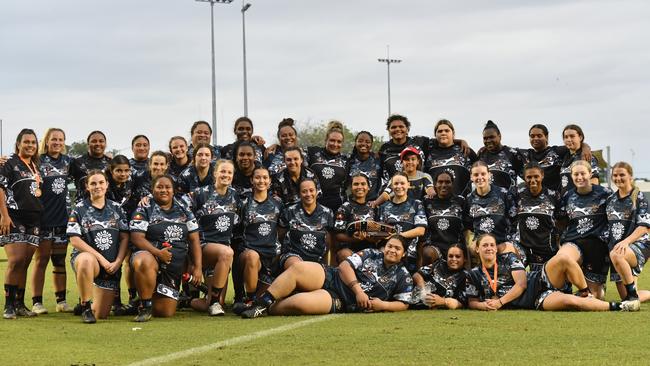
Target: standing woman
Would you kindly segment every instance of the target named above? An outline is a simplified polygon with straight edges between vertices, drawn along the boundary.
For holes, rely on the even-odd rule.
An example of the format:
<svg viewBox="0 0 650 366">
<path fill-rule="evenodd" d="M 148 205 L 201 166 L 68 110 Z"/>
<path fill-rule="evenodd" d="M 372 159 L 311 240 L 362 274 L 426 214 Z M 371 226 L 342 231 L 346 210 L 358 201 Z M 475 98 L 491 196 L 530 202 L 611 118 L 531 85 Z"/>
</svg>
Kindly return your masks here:
<svg viewBox="0 0 650 366">
<path fill-rule="evenodd" d="M 650 216 L 648 212 L 648 203 L 644 195 L 634 184 L 633 171 L 631 166 L 624 162 L 618 162 L 613 166 L 612 179 L 618 189 L 616 193 L 610 196 L 607 201 L 606 211 L 610 236 L 609 245 L 611 262 L 616 272 L 611 271 L 611 280 L 616 282 L 618 291 L 623 300 L 639 299 L 643 302 L 650 299 L 650 290 L 637 291 L 636 283 L 645 263 L 650 256 L 650 237 L 648 233 L 650 226 Z"/>
<path fill-rule="evenodd" d="M 167 174 L 169 167 L 169 156 L 167 153 L 158 150 L 153 152 L 149 158 L 147 168 L 142 172 L 136 174 L 133 178 L 134 194 L 132 195 L 132 199 L 127 210 L 127 214 L 131 214 L 135 209 L 140 200 L 144 197 L 152 193 L 152 182 L 154 178 Z"/>
<path fill-rule="evenodd" d="M 169 166 L 169 174 L 171 175 L 178 181 L 183 170 L 189 167 L 192 161 L 192 159 L 188 155 L 188 149 L 187 142 L 185 138 L 181 136 L 175 136 L 170 139 L 169 144 L 169 151 L 171 155 L 171 160 Z"/>
<path fill-rule="evenodd" d="M 150 143 L 148 137 L 144 135 L 136 135 L 132 140 L 132 146 L 133 158 L 129 159 L 131 168 L 134 175 L 144 173 L 148 166 L 148 160 L 150 149 Z"/>
<path fill-rule="evenodd" d="M 349 157 L 341 152 L 344 140 L 343 129 L 342 123 L 337 121 L 331 121 L 328 126 L 324 148 L 316 146 L 312 146 L 307 148 L 308 165 L 315 173 L 321 186 L 322 193 L 318 199 L 318 202 L 335 212 L 345 200 L 345 191 L 347 187 L 348 173 L 348 163 Z"/>
<path fill-rule="evenodd" d="M 44 314 L 48 312 L 43 305 L 43 290 L 47 265 L 51 260 L 53 268 L 53 278 L 57 312 L 72 312 L 66 301 L 66 265 L 65 260 L 67 249 L 68 239 L 65 233 L 68 213 L 68 196 L 69 170 L 72 159 L 66 154 L 64 130 L 56 128 L 50 128 L 46 132 L 39 149 L 40 157 L 40 173 L 43 180 L 41 202 L 43 206 L 40 235 L 41 241 L 36 252 L 35 265 L 32 274 L 31 282 L 33 291 L 33 311 L 38 314 Z"/>
<path fill-rule="evenodd" d="M 217 160 L 221 158 L 221 151 L 222 147 L 218 145 L 214 146 L 210 145 L 211 141 L 211 137 L 213 132 L 211 127 L 209 123 L 205 121 L 200 120 L 193 123 L 191 130 L 191 142 L 188 148 L 188 157 L 193 158 L 196 150 L 199 144 L 207 145 L 211 153 L 212 162 Z"/>
<path fill-rule="evenodd" d="M 38 144 L 36 135 L 32 129 L 22 129 L 16 138 L 15 151 L 0 169 L 0 246 L 4 247 L 8 262 L 4 278 L 5 302 L 3 317 L 7 319 L 14 319 L 18 316 L 35 316 L 35 313 L 27 309 L 24 303 L 24 298 L 27 270 L 40 241 L 39 235 L 43 206 L 39 198 L 42 194 L 42 179 L 39 171 Z"/>
<path fill-rule="evenodd" d="M 238 143 L 246 142 L 252 145 L 255 151 L 254 160 L 257 164 L 262 164 L 264 157 L 265 149 L 263 139 L 259 136 L 253 136 L 253 123 L 250 118 L 243 116 L 235 120 L 233 132 L 236 136 L 236 141 L 222 148 L 222 158 L 230 160 L 235 160 L 237 155 L 235 150 Z"/>
<path fill-rule="evenodd" d="M 420 268 L 413 278 L 415 288 L 412 298 L 412 304 L 416 308 L 421 308 L 425 306 L 432 309 L 446 308 L 447 309 L 459 309 L 467 305 L 467 300 L 465 294 L 465 287 L 468 274 L 465 268 L 465 256 L 466 248 L 460 244 L 454 244 L 449 247 L 445 257 L 447 259 L 440 258 L 436 259 L 433 263 Z"/>
<path fill-rule="evenodd" d="M 565 127 L 562 133 L 564 144 L 568 148 L 569 152 L 565 155 L 561 165 L 561 194 L 563 195 L 567 192 L 575 187 L 572 178 L 572 166 L 573 162 L 584 159 L 583 157 L 584 143 L 584 134 L 582 129 L 578 125 L 570 124 Z M 599 184 L 599 178 L 600 170 L 597 159 L 592 155 L 590 161 L 591 170 L 590 175 L 590 180 L 592 184 Z"/>
<path fill-rule="evenodd" d="M 96 169 L 88 173 L 86 186 L 90 197 L 81 201 L 75 205 L 68 221 L 67 234 L 74 249 L 71 258 L 71 265 L 75 271 L 81 304 L 82 312 L 81 316 L 84 323 L 95 323 L 97 318 L 104 319 L 108 316 L 116 293 L 119 289 L 121 274 L 121 266 L 126 254 L 129 236 L 127 220 L 124 211 L 119 204 L 105 198 L 108 186 L 106 174 Z"/>
<path fill-rule="evenodd" d="M 382 145 L 379 150 L 379 157 L 382 174 L 382 185 L 385 186 L 394 174 L 402 171 L 402 164 L 400 158 L 400 154 L 406 147 L 413 146 L 423 151 L 426 156 L 430 142 L 429 138 L 422 136 L 418 136 L 412 137 L 408 135 L 411 124 L 407 117 L 395 114 L 390 116 L 387 120 L 386 124 L 386 128 L 390 136 L 390 140 Z"/>
<path fill-rule="evenodd" d="M 289 148 L 298 147 L 297 132 L 294 126 L 294 120 L 291 118 L 285 118 L 278 124 L 277 137 L 279 145 L 273 145 L 266 149 L 265 153 L 264 166 L 268 168 L 271 175 L 272 176 L 283 170 L 286 166 L 284 158 L 284 151 Z"/>
<path fill-rule="evenodd" d="M 213 151 L 210 145 L 201 143 L 201 144 L 196 145 L 196 150 L 193 159 L 192 164 L 181 173 L 178 185 L 179 185 L 178 190 L 182 193 L 189 193 L 200 187 L 209 186 L 214 184 L 214 168 L 211 161 L 214 160 Z"/>
<path fill-rule="evenodd" d="M 279 197 L 285 205 L 287 207 L 300 202 L 301 198 L 300 191 L 300 183 L 306 179 L 312 180 L 316 183 L 318 195 L 320 192 L 320 186 L 314 172 L 303 164 L 304 160 L 302 150 L 298 147 L 290 147 L 284 150 L 284 156 L 286 168 L 272 176 L 272 183 L 271 190 L 275 196 Z"/>
<path fill-rule="evenodd" d="M 233 237 L 239 224 L 242 205 L 238 194 L 231 186 L 235 168 L 230 160 L 217 160 L 215 170 L 215 185 L 206 186 L 195 189 L 192 194 L 192 207 L 199 224 L 203 263 L 204 269 L 212 274 L 207 276 L 211 289 L 208 295 L 208 315 L 213 316 L 224 315 L 222 302 L 225 296 L 225 288 L 228 281 L 228 276 L 232 267 L 234 252 L 231 247 Z"/>
<path fill-rule="evenodd" d="M 255 146 L 249 142 L 245 141 L 243 142 L 238 142 L 234 144 L 235 170 L 232 186 L 238 193 L 241 198 L 252 192 L 253 188 L 252 178 L 254 169 L 260 165 L 255 159 Z"/>
<path fill-rule="evenodd" d="M 78 202 L 87 196 L 87 191 L 85 185 L 86 174 L 91 170 L 99 170 L 104 171 L 108 166 L 111 159 L 105 155 L 106 143 L 106 137 L 104 133 L 100 131 L 93 131 L 87 136 L 88 152 L 80 157 L 75 158 L 70 165 L 70 174 L 74 180 L 76 191 L 76 196 L 75 201 Z"/>
<path fill-rule="evenodd" d="M 368 178 L 369 188 L 367 196 L 367 201 L 372 201 L 376 200 L 380 192 L 381 184 L 381 166 L 378 158 L 372 149 L 374 138 L 370 132 L 362 131 L 355 136 L 355 144 L 349 161 L 349 165 L 348 169 L 350 178 L 359 174 L 363 174 Z"/>
<path fill-rule="evenodd" d="M 508 190 L 515 190 L 518 176 L 522 173 L 523 163 L 523 158 L 516 149 L 501 144 L 501 134 L 499 129 L 495 123 L 489 120 L 484 127 L 483 134 L 484 149 L 478 154 L 478 159 L 486 163 L 491 174 L 493 182 L 496 186 L 504 188 Z"/>
<path fill-rule="evenodd" d="M 406 252 L 407 250 L 406 267 L 410 273 L 414 273 L 417 269 L 417 256 L 420 239 L 425 233 L 427 224 L 427 218 L 421 201 L 408 197 L 409 182 L 408 178 L 404 173 L 398 172 L 391 179 L 393 193 L 393 197 L 379 207 L 377 215 L 377 220 L 385 224 L 393 226 L 398 233 L 407 240 Z"/>
<path fill-rule="evenodd" d="M 193 285 L 198 285 L 202 280 L 201 253 L 197 222 L 190 210 L 174 198 L 174 180 L 167 174 L 155 178 L 152 183 L 153 191 L 153 199 L 146 205 L 138 206 L 130 223 L 130 240 L 138 250 L 132 254 L 131 261 L 140 300 L 139 310 L 134 322 L 147 322 L 152 316 L 163 317 L 172 317 L 176 311 L 182 275 L 185 271 L 187 252 L 191 253 Z"/>
</svg>

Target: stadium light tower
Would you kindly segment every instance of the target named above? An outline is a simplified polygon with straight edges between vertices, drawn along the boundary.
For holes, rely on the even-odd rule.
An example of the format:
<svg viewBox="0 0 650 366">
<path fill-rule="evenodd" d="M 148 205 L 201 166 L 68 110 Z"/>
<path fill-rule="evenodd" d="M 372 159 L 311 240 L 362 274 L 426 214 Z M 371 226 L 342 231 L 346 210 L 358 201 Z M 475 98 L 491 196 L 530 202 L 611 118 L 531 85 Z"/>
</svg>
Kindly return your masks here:
<svg viewBox="0 0 650 366">
<path fill-rule="evenodd" d="M 215 146 L 217 142 L 217 138 L 216 113 L 216 93 L 215 70 L 215 53 L 214 30 L 214 4 L 217 3 L 225 4 L 229 4 L 234 0 L 194 0 L 200 2 L 206 2 L 210 3 L 211 7 L 211 46 L 212 68 L 212 132 L 213 130 L 212 137 L 213 143 Z"/>
<path fill-rule="evenodd" d="M 245 12 L 251 7 L 251 3 L 245 3 L 245 5 L 242 1 L 242 6 L 241 10 L 242 16 L 242 35 L 243 57 L 243 72 L 244 94 L 244 116 L 248 117 L 248 106 L 247 85 L 247 69 L 246 46 L 246 39 L 245 16 Z"/>
<path fill-rule="evenodd" d="M 378 62 L 382 62 L 386 63 L 387 67 L 388 95 L 388 116 L 392 115 L 391 114 L 391 93 L 390 72 L 390 64 L 393 63 L 400 63 L 403 61 L 400 59 L 391 59 L 389 55 L 389 47 L 387 44 L 387 57 L 384 59 L 380 58 L 379 57 Z"/>
</svg>

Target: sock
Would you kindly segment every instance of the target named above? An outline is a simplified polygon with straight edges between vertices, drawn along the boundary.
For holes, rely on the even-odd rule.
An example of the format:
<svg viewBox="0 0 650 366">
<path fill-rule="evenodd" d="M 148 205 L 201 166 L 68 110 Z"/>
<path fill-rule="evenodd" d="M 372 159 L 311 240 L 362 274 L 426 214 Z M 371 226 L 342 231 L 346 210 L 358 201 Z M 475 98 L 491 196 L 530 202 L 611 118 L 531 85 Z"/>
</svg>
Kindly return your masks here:
<svg viewBox="0 0 650 366">
<path fill-rule="evenodd" d="M 129 298 L 129 302 L 132 302 L 137 296 L 137 290 L 134 288 L 129 288 L 128 290 Z"/>
<path fill-rule="evenodd" d="M 141 299 L 140 303 L 141 307 L 146 308 L 151 308 L 153 304 L 151 299 Z"/>
<path fill-rule="evenodd" d="M 632 283 L 624 285 L 626 289 L 627 293 L 627 297 L 625 298 L 638 298 L 638 295 L 635 283 L 633 281 Z"/>
<path fill-rule="evenodd" d="M 15 302 L 18 304 L 24 304 L 24 299 L 25 289 L 23 288 L 18 288 L 16 292 L 16 298 Z"/>
<path fill-rule="evenodd" d="M 211 294 L 212 292 L 212 296 L 210 301 L 210 305 L 215 304 L 213 303 L 219 302 L 220 295 L 223 288 L 212 287 Z"/>
<path fill-rule="evenodd" d="M 255 297 L 256 291 L 252 291 L 254 292 L 246 292 L 246 296 L 247 300 L 254 301 L 256 296 Z"/>
<path fill-rule="evenodd" d="M 620 311 L 621 309 L 621 303 L 614 302 L 610 302 L 609 305 L 609 310 L 612 311 Z"/>
<path fill-rule="evenodd" d="M 255 301 L 255 304 L 260 306 L 269 307 L 274 303 L 276 299 L 275 298 L 269 291 L 266 291 L 259 296 Z"/>
<path fill-rule="evenodd" d="M 5 307 L 7 307 L 7 305 L 12 305 L 15 303 L 16 297 L 17 287 L 18 286 L 14 285 L 5 284 L 4 286 L 5 292 Z"/>
<path fill-rule="evenodd" d="M 86 300 L 88 301 L 83 301 L 81 302 L 81 306 L 83 310 L 90 309 L 92 303 L 91 300 Z"/>
<path fill-rule="evenodd" d="M 66 301 L 66 292 L 64 289 L 63 291 L 59 291 L 55 292 L 56 302 L 58 303 Z"/>
<path fill-rule="evenodd" d="M 119 292 L 120 291 L 116 292 L 115 297 L 114 295 L 113 306 L 114 306 L 118 307 L 122 305 L 121 298 Z"/>
<path fill-rule="evenodd" d="M 41 303 L 41 305 L 43 301 L 43 297 L 41 296 L 36 296 L 32 297 L 32 302 L 34 306 L 37 303 Z"/>
</svg>

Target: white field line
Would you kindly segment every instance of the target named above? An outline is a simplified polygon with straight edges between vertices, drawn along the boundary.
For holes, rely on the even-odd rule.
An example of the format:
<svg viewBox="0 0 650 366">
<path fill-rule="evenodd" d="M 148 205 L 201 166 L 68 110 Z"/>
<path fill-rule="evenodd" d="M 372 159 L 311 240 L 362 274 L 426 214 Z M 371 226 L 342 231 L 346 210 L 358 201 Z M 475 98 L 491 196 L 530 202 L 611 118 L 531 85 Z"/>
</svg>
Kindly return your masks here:
<svg viewBox="0 0 650 366">
<path fill-rule="evenodd" d="M 338 317 L 342 316 L 342 314 L 331 314 L 329 315 L 321 316 L 278 327 L 260 331 L 246 335 L 233 338 L 202 346 L 190 348 L 183 351 L 176 352 L 165 355 L 150 358 L 129 364 L 126 366 L 138 366 L 155 365 L 169 362 L 191 356 L 195 356 L 199 354 L 208 352 L 216 349 L 235 345 L 255 340 L 261 338 L 281 333 Z"/>
</svg>

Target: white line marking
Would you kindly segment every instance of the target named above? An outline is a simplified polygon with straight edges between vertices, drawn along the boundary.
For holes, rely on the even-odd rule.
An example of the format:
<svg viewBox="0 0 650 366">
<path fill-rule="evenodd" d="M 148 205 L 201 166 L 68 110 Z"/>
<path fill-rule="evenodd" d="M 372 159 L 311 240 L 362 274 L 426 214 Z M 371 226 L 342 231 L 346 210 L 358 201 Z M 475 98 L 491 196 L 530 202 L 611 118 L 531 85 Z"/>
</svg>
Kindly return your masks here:
<svg viewBox="0 0 650 366">
<path fill-rule="evenodd" d="M 129 364 L 126 366 L 138 366 L 155 365 L 169 362 L 190 356 L 195 356 L 199 354 L 208 352 L 216 349 L 235 345 L 255 340 L 256 339 L 288 331 L 341 316 L 343 314 L 332 314 L 321 316 L 278 327 L 256 332 L 251 334 L 241 336 L 202 346 L 190 348 L 185 350 L 151 358 Z"/>
</svg>

